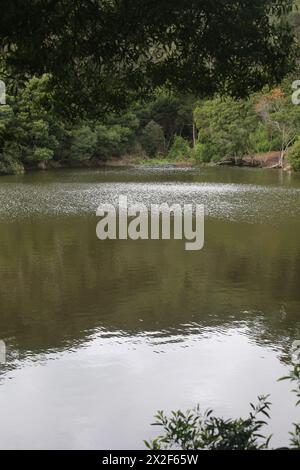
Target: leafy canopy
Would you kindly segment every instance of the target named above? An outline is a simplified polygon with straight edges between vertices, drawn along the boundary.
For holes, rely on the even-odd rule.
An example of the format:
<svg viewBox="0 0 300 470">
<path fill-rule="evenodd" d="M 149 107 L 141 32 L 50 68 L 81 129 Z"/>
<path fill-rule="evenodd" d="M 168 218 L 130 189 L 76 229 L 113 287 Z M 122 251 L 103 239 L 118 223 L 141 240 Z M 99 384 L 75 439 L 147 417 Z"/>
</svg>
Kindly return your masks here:
<svg viewBox="0 0 300 470">
<path fill-rule="evenodd" d="M 293 61 L 294 52 L 292 30 L 286 18 L 294 0 L 160 0 L 76 0 L 2 0 L 0 22 L 0 48 L 1 60 L 14 78 L 20 78 L 51 73 L 57 106 L 69 113 L 90 112 L 99 114 L 126 106 L 134 99 L 148 96 L 159 87 L 167 87 L 176 91 L 192 93 L 200 97 L 225 92 L 237 97 L 243 97 L 267 84 L 276 83 L 285 76 Z"/>
</svg>

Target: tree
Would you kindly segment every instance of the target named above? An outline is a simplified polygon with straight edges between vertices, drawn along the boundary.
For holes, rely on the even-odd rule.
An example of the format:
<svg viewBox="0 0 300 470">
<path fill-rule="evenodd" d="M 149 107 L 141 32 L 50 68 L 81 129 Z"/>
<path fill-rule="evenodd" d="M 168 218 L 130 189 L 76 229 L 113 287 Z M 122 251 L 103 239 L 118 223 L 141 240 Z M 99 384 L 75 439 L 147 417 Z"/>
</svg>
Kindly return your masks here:
<svg viewBox="0 0 300 470">
<path fill-rule="evenodd" d="M 7 106 L 0 106 L 0 153 L 2 161 L 1 172 L 12 173 L 21 170 L 24 165 L 43 167 L 46 161 L 50 160 L 58 149 L 63 127 L 57 120 L 53 114 L 51 95 L 49 95 L 47 89 L 49 76 L 45 75 L 38 79 L 35 77 L 28 81 L 18 95 L 15 96 L 7 95 Z"/>
<path fill-rule="evenodd" d="M 259 122 L 258 118 L 255 113 L 253 99 L 245 100 L 235 100 L 231 98 L 223 99 L 218 97 L 213 100 L 202 101 L 195 109 L 194 114 L 194 118 L 198 131 L 198 141 L 201 145 L 200 149 L 201 159 L 206 161 L 230 157 L 240 158 L 244 155 L 251 153 L 251 135 L 255 130 Z"/>
<path fill-rule="evenodd" d="M 91 130 L 89 126 L 83 126 L 74 130 L 72 134 L 72 141 L 70 149 L 70 159 L 79 160 L 87 160 L 91 158 L 95 150 L 97 139 L 96 133 Z"/>
<path fill-rule="evenodd" d="M 298 137 L 295 142 L 291 148 L 288 153 L 288 159 L 290 163 L 294 170 L 299 171 L 300 171 L 300 138 Z"/>
<path fill-rule="evenodd" d="M 186 138 L 192 140 L 193 112 L 194 99 L 189 96 L 184 96 L 180 97 L 164 94 L 159 96 L 149 105 L 149 114 L 152 120 L 159 124 L 163 129 L 166 141 L 166 148 L 168 150 L 176 134 Z"/>
<path fill-rule="evenodd" d="M 59 0 L 2 0 L 0 22 L 0 62 L 6 64 L 8 75 L 19 79 L 34 75 L 39 76 L 46 72 L 51 74 L 56 103 L 60 110 L 75 114 L 83 110 L 91 114 L 105 114 L 108 109 L 119 109 L 126 106 L 138 97 L 148 96 L 157 88 L 164 86 L 182 92 L 190 92 L 201 97 L 218 93 L 228 93 L 236 97 L 243 97 L 269 83 L 276 83 L 284 77 L 294 62 L 294 40 L 291 26 L 287 20 L 287 14 L 292 10 L 293 0 L 213 0 L 118 0 L 78 0 L 74 2 Z"/>
<path fill-rule="evenodd" d="M 180 136 L 176 136 L 168 154 L 168 157 L 175 160 L 178 159 L 184 159 L 188 158 L 191 154 L 191 149 L 188 143 L 184 138 Z"/>
<path fill-rule="evenodd" d="M 283 165 L 284 158 L 289 148 L 295 141 L 299 133 L 300 127 L 300 118 L 299 111 L 295 105 L 291 101 L 289 94 L 286 94 L 282 88 L 275 88 L 270 93 L 262 95 L 256 104 L 256 109 L 265 123 L 274 133 L 278 137 L 280 148 L 280 159 L 279 166 L 282 167 Z"/>
<path fill-rule="evenodd" d="M 97 139 L 95 149 L 95 157 L 100 158 L 118 157 L 122 156 L 128 152 L 133 142 L 134 136 L 134 131 L 128 127 L 124 125 L 116 124 L 106 124 L 98 123 L 95 128 Z"/>
<path fill-rule="evenodd" d="M 165 148 L 165 143 L 164 134 L 161 126 L 153 121 L 150 121 L 145 127 L 142 132 L 140 140 L 143 147 L 146 152 L 150 157 L 154 157 L 157 153 L 163 153 Z"/>
</svg>

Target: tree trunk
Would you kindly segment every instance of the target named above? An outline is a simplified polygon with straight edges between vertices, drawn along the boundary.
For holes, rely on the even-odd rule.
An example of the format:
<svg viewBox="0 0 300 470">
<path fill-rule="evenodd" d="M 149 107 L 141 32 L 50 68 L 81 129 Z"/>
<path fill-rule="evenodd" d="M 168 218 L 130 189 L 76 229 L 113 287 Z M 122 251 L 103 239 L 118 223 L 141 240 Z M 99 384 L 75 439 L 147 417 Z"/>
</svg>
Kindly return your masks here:
<svg viewBox="0 0 300 470">
<path fill-rule="evenodd" d="M 192 126 L 193 130 L 193 146 L 195 149 L 196 141 L 196 129 L 194 121 Z"/>
</svg>

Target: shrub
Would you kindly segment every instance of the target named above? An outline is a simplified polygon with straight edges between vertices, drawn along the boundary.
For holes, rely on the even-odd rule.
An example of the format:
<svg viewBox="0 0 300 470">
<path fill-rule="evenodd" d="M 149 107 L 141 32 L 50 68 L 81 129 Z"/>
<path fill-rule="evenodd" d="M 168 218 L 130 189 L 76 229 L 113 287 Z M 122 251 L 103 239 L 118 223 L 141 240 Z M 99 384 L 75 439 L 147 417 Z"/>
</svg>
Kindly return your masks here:
<svg viewBox="0 0 300 470">
<path fill-rule="evenodd" d="M 253 154 L 267 152 L 269 151 L 271 147 L 271 143 L 269 139 L 266 127 L 261 123 L 259 123 L 259 124 L 255 130 L 249 135 L 249 141 L 250 153 L 255 153 Z"/>
<path fill-rule="evenodd" d="M 291 148 L 288 153 L 288 160 L 295 171 L 300 171 L 300 137 L 298 137 L 294 144 Z"/>
<path fill-rule="evenodd" d="M 95 151 L 95 156 L 98 158 L 108 158 L 112 156 L 120 156 L 128 151 L 133 139 L 133 130 L 128 127 L 126 127 L 118 124 L 110 125 L 111 126 L 100 124 L 96 126 L 96 135 L 97 137 Z"/>
<path fill-rule="evenodd" d="M 54 153 L 51 149 L 43 147 L 37 147 L 39 148 L 35 148 L 32 154 L 27 157 L 27 161 L 31 162 L 36 163 L 44 162 L 49 160 L 52 159 Z"/>
<path fill-rule="evenodd" d="M 24 171 L 24 166 L 19 161 L 14 159 L 9 155 L 2 154 L 1 156 L 0 154 L 0 175 L 11 175 L 21 173 L 25 172 Z"/>
<path fill-rule="evenodd" d="M 195 160 L 202 163 L 207 163 L 211 161 L 216 159 L 218 161 L 219 157 L 215 148 L 213 144 L 209 143 L 202 143 L 198 142 L 192 150 L 192 155 Z"/>
<path fill-rule="evenodd" d="M 168 156 L 170 159 L 177 160 L 186 159 L 190 157 L 192 153 L 190 147 L 188 143 L 184 138 L 180 136 L 176 136 L 170 149 Z"/>
<path fill-rule="evenodd" d="M 142 132 L 140 140 L 143 148 L 148 156 L 153 157 L 158 154 L 164 152 L 165 148 L 165 139 L 163 130 L 161 126 L 154 121 L 150 121 L 145 127 Z"/>
<path fill-rule="evenodd" d="M 212 409 L 203 414 L 200 413 L 199 407 L 184 413 L 180 411 L 174 411 L 169 418 L 161 411 L 157 413 L 155 424 L 163 428 L 164 434 L 153 441 L 149 442 L 145 441 L 146 446 L 152 449 L 173 449 L 179 448 L 183 450 L 196 450 L 200 449 L 213 450 L 244 450 L 267 449 L 270 437 L 265 437 L 261 435 L 261 430 L 266 423 L 261 417 L 262 414 L 269 417 L 268 413 L 270 405 L 266 397 L 263 396 L 258 398 L 258 404 L 255 406 L 251 404 L 252 409 L 247 419 L 229 419 L 227 420 L 213 416 Z"/>
<path fill-rule="evenodd" d="M 265 417 L 270 418 L 269 414 L 270 404 L 268 400 L 268 396 L 259 396 L 257 405 L 250 404 L 251 410 L 247 418 L 229 419 L 214 417 L 212 409 L 201 415 L 198 407 L 194 410 L 190 410 L 186 412 L 178 411 L 173 411 L 170 417 L 166 416 L 163 411 L 159 411 L 155 417 L 156 420 L 154 425 L 159 426 L 163 429 L 163 434 L 152 441 L 144 441 L 145 445 L 149 448 L 154 450 L 161 449 L 173 450 L 171 449 L 194 450 L 204 449 L 209 450 L 241 450 L 268 449 L 271 436 L 264 436 L 261 431 L 266 424 Z M 287 379 L 296 384 L 293 392 L 296 394 L 297 400 L 296 406 L 300 404 L 300 365 L 296 364 L 293 368 L 289 375 L 279 380 L 285 380 Z M 300 449 L 300 424 L 294 424 L 294 428 L 291 434 L 291 449 Z"/>
<path fill-rule="evenodd" d="M 89 126 L 84 126 L 76 129 L 72 132 L 72 142 L 70 148 L 70 158 L 76 160 L 87 160 L 91 158 L 94 152 L 97 140 L 96 133 L 91 130 Z"/>
</svg>

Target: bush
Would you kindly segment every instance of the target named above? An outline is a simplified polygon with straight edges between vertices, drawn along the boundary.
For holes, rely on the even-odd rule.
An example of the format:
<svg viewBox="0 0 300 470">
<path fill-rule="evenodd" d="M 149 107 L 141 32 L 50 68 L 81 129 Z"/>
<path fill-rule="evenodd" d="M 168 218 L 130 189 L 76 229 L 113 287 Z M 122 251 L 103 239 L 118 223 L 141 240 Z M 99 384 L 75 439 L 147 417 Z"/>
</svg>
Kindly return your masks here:
<svg viewBox="0 0 300 470">
<path fill-rule="evenodd" d="M 245 419 L 241 418 L 235 419 L 224 419 L 213 416 L 212 409 L 203 414 L 200 413 L 199 407 L 194 410 L 190 410 L 184 413 L 181 411 L 173 411 L 170 417 L 166 416 L 163 411 L 159 411 L 155 417 L 156 421 L 153 425 L 160 426 L 163 430 L 163 434 L 152 441 L 144 441 L 145 445 L 149 448 L 154 450 L 161 449 L 173 450 L 171 449 L 194 450 L 204 449 L 207 450 L 241 450 L 268 449 L 271 436 L 263 436 L 262 429 L 268 423 L 260 417 L 269 418 L 270 403 L 267 396 L 259 396 L 257 405 L 250 404 L 251 408 L 249 416 Z M 280 380 L 289 380 L 295 383 L 297 387 L 293 390 L 298 400 L 296 405 L 300 405 L 300 365 L 295 365 L 290 374 L 286 377 L 281 378 Z M 294 424 L 294 430 L 290 433 L 291 437 L 291 448 L 296 449 L 300 449 L 300 424 Z"/>
<path fill-rule="evenodd" d="M 217 160 L 220 158 L 219 157 L 215 148 L 213 144 L 209 143 L 202 143 L 198 142 L 192 150 L 192 155 L 194 159 L 198 162 L 205 163 L 207 163 L 213 160 Z"/>
<path fill-rule="evenodd" d="M 184 413 L 180 411 L 172 412 L 171 416 L 167 417 L 161 410 L 156 416 L 156 425 L 160 426 L 164 429 L 164 434 L 151 442 L 145 441 L 146 446 L 152 449 L 173 449 L 179 448 L 183 450 L 197 450 L 201 449 L 212 450 L 244 450 L 267 449 L 270 437 L 265 437 L 261 435 L 261 430 L 266 423 L 261 419 L 261 415 L 269 417 L 268 413 L 270 404 L 264 396 L 258 398 L 258 404 L 255 406 L 251 404 L 252 409 L 247 419 L 226 419 L 214 417 L 211 409 L 202 415 L 200 412 L 199 407 Z"/>
<path fill-rule="evenodd" d="M 300 171 L 300 137 L 298 137 L 294 144 L 291 148 L 288 153 L 288 158 L 287 158 L 294 170 L 299 171 Z"/>
<path fill-rule="evenodd" d="M 34 149 L 33 153 L 27 157 L 27 161 L 35 163 L 39 163 L 47 161 L 51 159 L 52 159 L 54 153 L 53 150 L 52 150 L 48 148 L 39 147 L 35 149 Z"/>
<path fill-rule="evenodd" d="M 94 152 L 97 140 L 96 133 L 91 130 L 89 126 L 84 126 L 77 129 L 72 132 L 72 142 L 70 148 L 70 159 L 79 160 L 87 160 L 91 158 Z"/>
<path fill-rule="evenodd" d="M 143 130 L 141 134 L 141 138 L 140 138 L 142 146 L 148 156 L 153 157 L 159 154 L 164 152 L 165 148 L 165 139 L 163 130 L 161 126 L 154 121 L 150 121 Z"/>
<path fill-rule="evenodd" d="M 24 166 L 17 160 L 15 160 L 8 155 L 0 155 L 0 175 L 10 175 L 22 173 L 24 172 Z"/>
<path fill-rule="evenodd" d="M 250 153 L 256 154 L 259 153 L 267 152 L 271 150 L 271 143 L 269 139 L 266 127 L 261 123 L 259 123 L 259 124 L 255 130 L 249 135 L 249 141 Z M 280 148 L 279 146 L 276 148 Z"/>
<path fill-rule="evenodd" d="M 127 152 L 132 144 L 133 136 L 133 130 L 128 127 L 126 127 L 118 124 L 110 125 L 111 126 L 100 124 L 96 126 L 96 135 L 97 137 L 95 149 L 95 156 L 98 158 L 103 158 L 105 159 L 114 156 L 118 157 Z"/>
<path fill-rule="evenodd" d="M 184 138 L 180 136 L 176 136 L 168 154 L 168 158 L 175 160 L 180 160 L 189 158 L 192 154 L 191 149 L 188 143 Z"/>
</svg>

